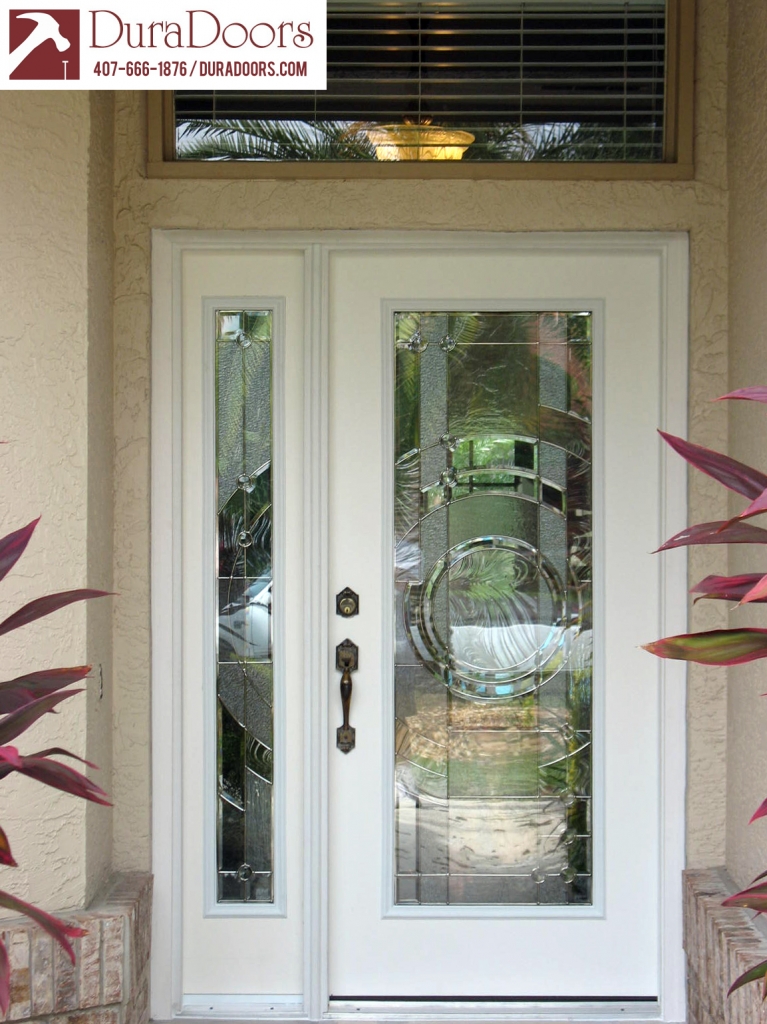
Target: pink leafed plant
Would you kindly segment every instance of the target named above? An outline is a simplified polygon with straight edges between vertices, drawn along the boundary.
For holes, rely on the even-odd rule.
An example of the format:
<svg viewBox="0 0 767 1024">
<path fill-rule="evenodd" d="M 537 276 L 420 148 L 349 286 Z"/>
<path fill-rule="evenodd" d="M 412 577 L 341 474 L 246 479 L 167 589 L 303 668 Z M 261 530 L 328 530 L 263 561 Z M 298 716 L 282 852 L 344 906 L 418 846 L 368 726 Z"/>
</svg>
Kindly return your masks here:
<svg viewBox="0 0 767 1024">
<path fill-rule="evenodd" d="M 24 755 L 11 743 L 43 715 L 54 712 L 57 705 L 83 690 L 64 688 L 88 676 L 90 665 L 28 672 L 0 684 L 0 780 L 15 771 L 52 787 L 99 804 L 110 805 L 106 793 L 80 772 L 54 758 L 62 756 L 80 761 L 92 768 L 97 767 L 63 748 L 55 747 Z M 75 602 L 109 595 L 101 590 L 79 589 L 49 595 L 33 600 L 0 622 L 0 636 Z M 71 925 L 4 891 L 0 891 L 0 907 L 26 915 L 58 941 L 74 964 L 75 955 L 70 939 L 85 935 L 85 930 Z M 23 554 L 40 519 L 0 539 L 0 581 L 4 578 Z M 0 939 L 0 1011 L 7 1016 L 10 1000 L 10 969 L 6 947 Z M 17 867 L 6 832 L 0 826 L 0 865 Z"/>
<path fill-rule="evenodd" d="M 661 432 L 664 440 L 690 464 L 748 499 L 750 503 L 741 513 L 729 520 L 695 525 L 685 529 L 662 545 L 659 551 L 687 545 L 733 543 L 767 544 L 767 531 L 744 521 L 767 511 L 767 476 L 759 471 L 719 453 Z M 664 638 L 645 645 L 645 649 L 660 657 L 723 666 L 737 665 L 767 657 L 767 629 L 737 628 L 706 631 Z M 707 576 L 692 588 L 696 600 L 709 599 L 736 601 L 740 605 L 754 602 L 767 603 L 767 573 L 750 573 L 731 577 Z M 726 899 L 723 906 L 752 909 L 758 914 L 767 912 L 767 876 L 766 871 L 755 879 L 748 888 Z M 767 1000 L 767 959 L 739 976 L 731 985 L 728 994 L 753 981 L 762 981 L 762 997 Z M 767 404 L 767 387 L 755 386 L 732 391 L 719 399 L 754 401 Z M 751 821 L 767 816 L 767 799 L 753 814 Z"/>
</svg>

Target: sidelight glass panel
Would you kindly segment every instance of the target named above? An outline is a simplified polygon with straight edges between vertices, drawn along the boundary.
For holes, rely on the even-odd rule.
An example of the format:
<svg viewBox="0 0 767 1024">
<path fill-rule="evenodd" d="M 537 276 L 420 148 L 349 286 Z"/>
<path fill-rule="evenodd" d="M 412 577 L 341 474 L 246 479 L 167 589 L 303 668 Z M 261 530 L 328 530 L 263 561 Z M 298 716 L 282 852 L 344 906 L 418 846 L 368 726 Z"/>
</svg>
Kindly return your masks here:
<svg viewBox="0 0 767 1024">
<path fill-rule="evenodd" d="M 588 904 L 592 901 L 591 316 L 588 312 L 400 312 L 394 316 L 395 406 L 395 900 L 400 905 L 465 905 Z"/>
<path fill-rule="evenodd" d="M 217 861 L 219 902 L 273 902 L 273 781 L 271 377 L 272 311 L 244 310 L 216 311 L 216 423 L 218 544 L 218 615 L 217 626 L 218 782 Z"/>
</svg>

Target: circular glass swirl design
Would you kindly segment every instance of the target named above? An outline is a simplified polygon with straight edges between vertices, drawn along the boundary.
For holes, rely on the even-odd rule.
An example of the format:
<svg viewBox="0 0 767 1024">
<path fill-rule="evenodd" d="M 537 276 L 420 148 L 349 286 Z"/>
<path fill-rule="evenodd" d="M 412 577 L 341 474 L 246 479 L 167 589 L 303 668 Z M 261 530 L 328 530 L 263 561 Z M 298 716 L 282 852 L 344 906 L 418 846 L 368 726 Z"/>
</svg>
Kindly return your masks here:
<svg viewBox="0 0 767 1024">
<path fill-rule="evenodd" d="M 410 584 L 405 595 L 405 624 L 410 639 L 422 662 L 457 694 L 476 700 L 505 700 L 535 689 L 565 665 L 574 629 L 568 629 L 565 589 L 554 567 L 538 550 L 523 541 L 505 536 L 488 536 L 469 540 L 450 548 L 434 566 L 424 584 Z"/>
</svg>

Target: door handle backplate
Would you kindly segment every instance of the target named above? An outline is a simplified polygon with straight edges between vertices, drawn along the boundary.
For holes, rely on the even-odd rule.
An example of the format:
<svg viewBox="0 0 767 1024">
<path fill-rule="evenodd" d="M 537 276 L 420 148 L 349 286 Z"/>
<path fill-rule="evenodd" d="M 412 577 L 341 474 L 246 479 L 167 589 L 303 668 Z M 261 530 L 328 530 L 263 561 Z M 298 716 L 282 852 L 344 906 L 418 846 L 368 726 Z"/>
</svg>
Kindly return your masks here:
<svg viewBox="0 0 767 1024">
<path fill-rule="evenodd" d="M 337 748 L 344 753 L 349 753 L 356 746 L 356 729 L 350 726 L 349 721 L 352 692 L 353 687 L 351 673 L 357 670 L 358 664 L 358 647 L 351 640 L 346 639 L 336 647 L 336 669 L 342 672 L 340 687 L 343 715 L 343 724 L 337 728 Z"/>
</svg>

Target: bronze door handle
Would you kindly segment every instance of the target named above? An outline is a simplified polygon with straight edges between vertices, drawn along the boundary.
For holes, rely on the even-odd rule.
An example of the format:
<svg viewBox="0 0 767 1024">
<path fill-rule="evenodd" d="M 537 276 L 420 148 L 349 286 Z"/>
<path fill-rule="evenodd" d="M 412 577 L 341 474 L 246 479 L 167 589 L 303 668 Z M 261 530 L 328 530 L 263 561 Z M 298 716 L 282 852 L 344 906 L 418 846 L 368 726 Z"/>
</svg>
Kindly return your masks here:
<svg viewBox="0 0 767 1024">
<path fill-rule="evenodd" d="M 349 723 L 351 701 L 353 686 L 351 674 L 358 666 L 358 647 L 351 641 L 347 639 L 336 647 L 336 668 L 342 672 L 340 687 L 343 715 L 343 723 L 337 730 L 337 748 L 344 753 L 348 753 L 355 748 L 356 740 L 356 731 Z"/>
</svg>

